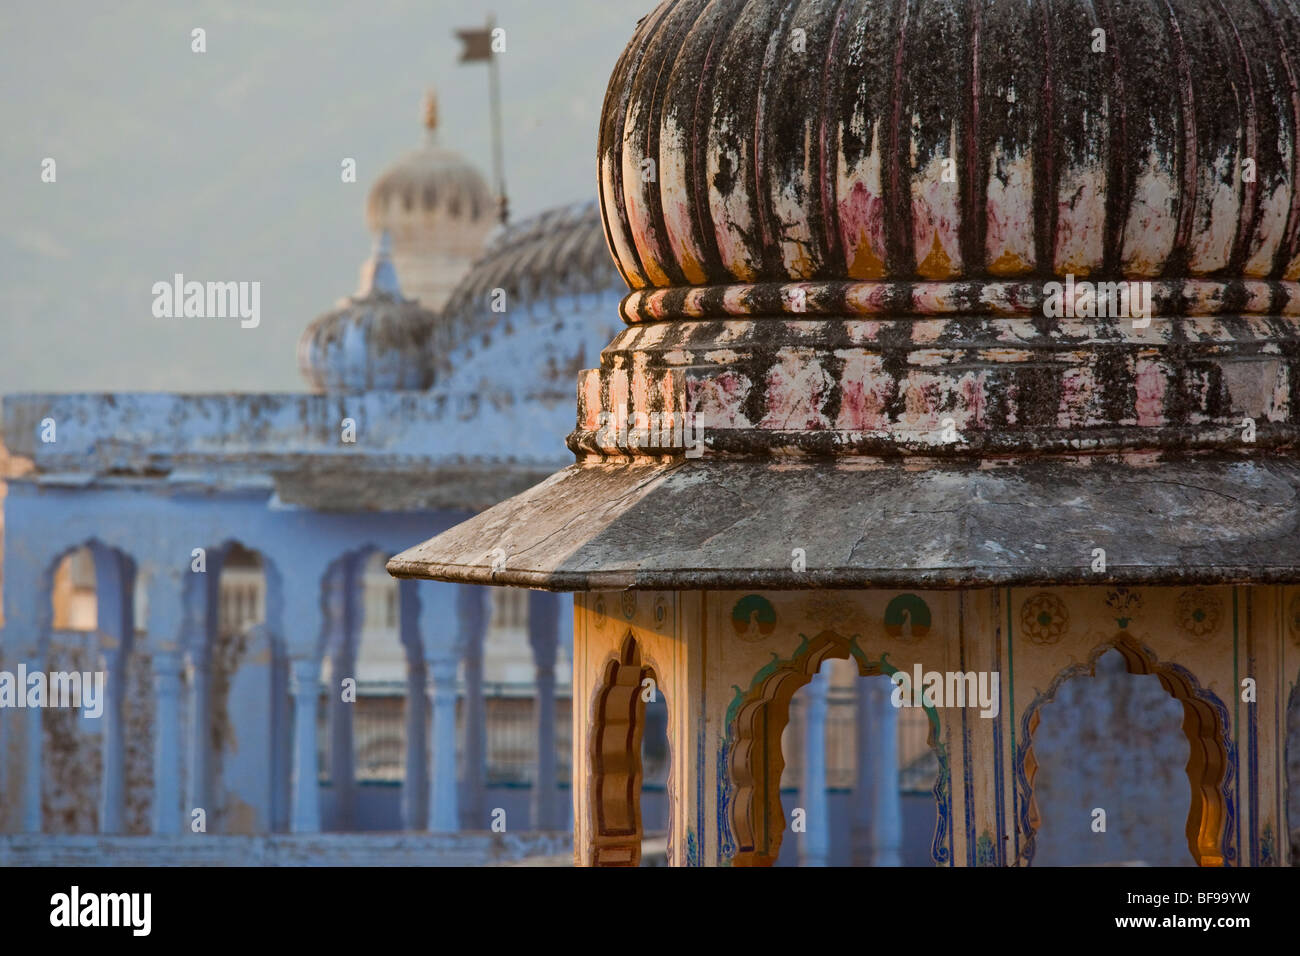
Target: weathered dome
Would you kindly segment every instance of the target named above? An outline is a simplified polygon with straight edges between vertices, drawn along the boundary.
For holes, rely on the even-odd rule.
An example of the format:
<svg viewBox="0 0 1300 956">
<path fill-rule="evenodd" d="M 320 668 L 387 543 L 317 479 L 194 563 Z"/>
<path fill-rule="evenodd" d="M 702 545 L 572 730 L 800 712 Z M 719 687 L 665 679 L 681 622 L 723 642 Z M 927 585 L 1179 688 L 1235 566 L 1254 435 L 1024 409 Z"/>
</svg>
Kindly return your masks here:
<svg viewBox="0 0 1300 956">
<path fill-rule="evenodd" d="M 427 389 L 434 381 L 428 346 L 437 317 L 414 301 L 403 298 L 389 254 L 387 234 L 382 232 L 370 261 L 363 270 L 363 284 L 355 296 L 341 300 L 337 306 L 311 322 L 300 337 L 298 351 L 300 371 L 314 388 L 328 391 L 409 390 Z"/>
<path fill-rule="evenodd" d="M 482 250 L 485 239 L 497 221 L 497 206 L 490 187 L 479 171 L 460 154 L 437 143 L 437 101 L 430 92 L 425 105 L 426 141 L 418 148 L 405 153 L 381 172 L 369 191 L 366 208 L 367 225 L 375 236 L 386 231 L 392 240 L 392 257 L 404 289 L 430 309 L 439 310 L 454 286 Z"/>
<path fill-rule="evenodd" d="M 599 137 L 599 188 L 612 248 L 632 289 L 727 285 L 728 293 L 692 294 L 689 307 L 708 313 L 782 310 L 781 290 L 763 284 L 805 282 L 808 312 L 926 311 L 930 302 L 875 280 L 976 281 L 960 291 L 932 288 L 929 295 L 980 305 L 981 280 L 1029 279 L 1071 273 L 1077 276 L 1300 278 L 1300 197 L 1291 174 L 1300 156 L 1300 109 L 1295 98 L 1300 28 L 1290 6 L 1270 0 L 1231 5 L 1150 1 L 969 4 L 963 0 L 844 4 L 682 0 L 664 3 L 640 22 L 610 81 Z M 663 314 L 663 294 L 632 295 L 627 312 L 648 317 Z M 1024 305 L 1004 282 L 983 298 Z"/>
<path fill-rule="evenodd" d="M 611 76 L 599 133 L 600 197 L 610 245 L 631 287 L 621 311 L 633 328 L 670 319 L 669 327 L 614 341 L 580 390 L 584 403 L 571 445 L 581 453 L 614 450 L 598 439 L 598 413 L 626 394 L 629 407 L 645 407 L 666 392 L 669 410 L 704 416 L 711 428 L 710 453 L 739 454 L 966 456 L 995 453 L 1222 447 L 1249 417 L 1260 425 L 1260 445 L 1294 443 L 1297 329 L 1300 264 L 1300 102 L 1293 93 L 1300 60 L 1300 22 L 1288 6 L 1267 2 L 1226 6 L 1158 1 L 969 4 L 961 0 L 853 4 L 668 0 L 642 21 Z M 644 369 L 639 385 L 624 370 Z"/>
<path fill-rule="evenodd" d="M 433 351 L 438 375 L 452 374 L 456 367 L 477 363 L 492 352 L 493 343 L 509 338 L 531 341 L 523 358 L 532 365 L 542 363 L 550 388 L 558 388 L 571 399 L 574 379 L 585 362 L 593 361 L 618 328 L 617 310 L 608 307 L 625 289 L 608 252 L 597 203 L 591 200 L 550 209 L 501 230 L 451 294 L 434 334 Z M 537 329 L 528 336 L 519 333 L 533 326 Z M 516 369 L 508 374 L 515 379 L 521 372 Z"/>
</svg>

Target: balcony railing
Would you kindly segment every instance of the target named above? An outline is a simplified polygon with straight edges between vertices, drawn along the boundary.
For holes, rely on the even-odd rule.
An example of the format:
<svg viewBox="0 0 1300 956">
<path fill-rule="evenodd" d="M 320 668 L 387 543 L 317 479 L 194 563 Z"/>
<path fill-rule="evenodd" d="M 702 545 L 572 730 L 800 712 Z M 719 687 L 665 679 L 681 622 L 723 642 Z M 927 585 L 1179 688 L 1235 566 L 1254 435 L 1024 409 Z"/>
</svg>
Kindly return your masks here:
<svg viewBox="0 0 1300 956">
<path fill-rule="evenodd" d="M 406 686 L 404 682 L 360 683 L 352 713 L 356 779 L 363 782 L 400 783 L 406 776 Z M 536 747 L 532 684 L 485 684 L 484 689 L 486 717 L 486 783 L 498 786 L 528 785 L 535 775 Z M 836 689 L 829 692 L 826 734 L 827 784 L 832 789 L 853 789 L 856 777 L 856 705 L 853 691 Z M 905 709 L 898 711 L 898 751 L 901 790 L 927 793 L 934 785 L 938 763 L 928 742 L 930 726 L 923 710 Z M 647 786 L 661 786 L 667 777 L 666 712 L 661 702 L 648 708 L 643 745 L 644 780 Z M 557 777 L 562 784 L 569 781 L 571 757 L 571 699 L 567 693 L 555 699 Z M 802 701 L 796 696 L 785 738 L 786 782 L 797 781 L 802 769 Z M 320 764 L 322 779 L 329 780 L 329 731 L 326 700 L 322 698 L 319 719 Z M 464 760 L 465 700 L 462 693 L 457 710 L 458 763 Z"/>
</svg>

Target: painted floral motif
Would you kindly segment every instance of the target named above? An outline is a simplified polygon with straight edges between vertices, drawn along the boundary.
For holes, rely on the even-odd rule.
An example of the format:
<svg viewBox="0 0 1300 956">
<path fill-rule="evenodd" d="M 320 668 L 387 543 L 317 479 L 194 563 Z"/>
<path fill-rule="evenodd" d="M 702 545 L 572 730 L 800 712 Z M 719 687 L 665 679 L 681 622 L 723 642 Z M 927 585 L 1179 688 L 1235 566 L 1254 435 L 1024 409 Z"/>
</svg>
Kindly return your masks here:
<svg viewBox="0 0 1300 956">
<path fill-rule="evenodd" d="M 1198 640 L 1205 639 L 1218 630 L 1222 617 L 1222 602 L 1210 589 L 1198 587 L 1183 592 L 1179 597 L 1177 609 L 1179 625 L 1187 635 Z"/>
<path fill-rule="evenodd" d="M 1143 606 L 1142 596 L 1137 592 L 1124 587 L 1108 590 L 1106 604 L 1116 616 L 1117 625 L 1122 629 L 1127 629 L 1132 621 L 1137 617 Z"/>
<path fill-rule="evenodd" d="M 620 599 L 621 603 L 621 609 L 624 617 L 630 620 L 635 616 L 637 607 L 637 595 L 635 591 L 626 590 L 621 593 Z"/>
<path fill-rule="evenodd" d="M 764 596 L 752 594 L 740 599 L 732 609 L 731 618 L 736 635 L 747 641 L 758 641 L 775 631 L 776 613 L 771 603 Z"/>
<path fill-rule="evenodd" d="M 654 625 L 656 629 L 662 629 L 668 621 L 668 606 L 666 598 L 662 595 L 656 597 L 654 608 Z"/>
<path fill-rule="evenodd" d="M 595 600 L 593 607 L 594 615 L 595 613 L 594 625 L 597 630 L 603 629 L 607 621 L 605 601 L 603 595 L 598 595 Z"/>
<path fill-rule="evenodd" d="M 886 607 L 884 614 L 884 629 L 889 636 L 905 644 L 914 643 L 924 638 L 930 631 L 932 619 L 931 613 L 926 603 L 919 597 L 913 594 L 901 594 L 892 599 Z"/>
<path fill-rule="evenodd" d="M 1047 646 L 1058 643 L 1069 629 L 1069 615 L 1064 603 L 1058 597 L 1046 592 L 1040 592 L 1026 600 L 1021 611 L 1021 626 L 1029 641 L 1037 645 Z"/>
</svg>

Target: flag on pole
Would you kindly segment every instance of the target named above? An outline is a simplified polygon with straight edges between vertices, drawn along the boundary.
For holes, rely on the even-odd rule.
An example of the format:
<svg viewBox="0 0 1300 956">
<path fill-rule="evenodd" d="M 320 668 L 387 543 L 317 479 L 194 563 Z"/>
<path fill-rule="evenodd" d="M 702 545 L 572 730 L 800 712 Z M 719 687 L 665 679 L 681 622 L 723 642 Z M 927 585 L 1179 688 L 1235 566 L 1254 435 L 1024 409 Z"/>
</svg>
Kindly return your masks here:
<svg viewBox="0 0 1300 956">
<path fill-rule="evenodd" d="M 488 61 L 492 60 L 491 31 L 487 28 L 476 28 L 474 29 L 459 29 L 454 31 L 464 45 L 458 62 L 463 63 L 482 61 Z"/>
<path fill-rule="evenodd" d="M 454 32 L 464 45 L 458 63 L 488 62 L 489 93 L 492 128 L 494 175 L 499 206 L 499 219 L 504 226 L 508 219 L 508 203 L 506 195 L 502 153 L 501 114 L 498 69 L 495 53 L 504 51 L 504 31 L 496 31 L 494 17 L 489 15 L 486 26 L 479 28 L 458 29 Z M 499 33 L 502 40 L 500 46 L 494 48 L 494 33 Z"/>
</svg>

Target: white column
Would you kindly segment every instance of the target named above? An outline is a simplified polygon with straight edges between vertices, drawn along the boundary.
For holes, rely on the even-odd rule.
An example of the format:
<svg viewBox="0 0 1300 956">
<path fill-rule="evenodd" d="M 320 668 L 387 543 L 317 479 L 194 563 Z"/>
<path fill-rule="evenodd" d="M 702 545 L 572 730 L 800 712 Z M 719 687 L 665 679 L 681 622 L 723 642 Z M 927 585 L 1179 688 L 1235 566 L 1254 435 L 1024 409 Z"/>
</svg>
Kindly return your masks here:
<svg viewBox="0 0 1300 956">
<path fill-rule="evenodd" d="M 432 742 L 432 767 L 428 814 L 429 828 L 432 832 L 458 832 L 459 826 L 456 762 L 456 719 L 458 658 L 454 656 L 441 656 L 426 660 L 426 668 L 429 679 L 429 705 L 427 709 L 431 721 L 429 737 Z"/>
<path fill-rule="evenodd" d="M 181 751 L 180 747 L 182 654 L 177 650 L 157 650 L 152 657 L 152 665 L 156 707 L 153 814 L 153 833 L 161 835 L 173 835 L 182 832 L 181 811 Z"/>
<path fill-rule="evenodd" d="M 539 830 L 551 830 L 561 827 L 558 805 L 555 724 L 555 696 L 556 680 L 555 669 L 558 638 L 559 596 L 550 592 L 530 591 L 528 595 L 528 619 L 529 641 L 533 651 L 535 670 L 534 727 L 537 752 L 536 769 L 532 793 L 532 827 Z"/>
<path fill-rule="evenodd" d="M 854 866 L 901 866 L 902 819 L 897 752 L 897 713 L 891 702 L 892 685 L 883 677 L 859 679 L 856 685 L 857 749 L 857 774 L 854 797 L 853 855 Z"/>
<path fill-rule="evenodd" d="M 815 675 L 800 695 L 805 703 L 804 742 L 804 756 L 801 804 L 806 813 L 806 831 L 799 843 L 799 858 L 801 866 L 827 866 L 829 858 L 829 812 L 826 789 L 826 723 L 828 702 L 829 676 L 824 670 Z"/>
<path fill-rule="evenodd" d="M 293 748 L 291 806 L 291 833 L 315 833 L 320 831 L 317 738 L 317 710 L 320 693 L 319 662 L 313 657 L 291 659 L 290 690 L 293 702 Z"/>
<path fill-rule="evenodd" d="M 459 584 L 457 606 L 461 645 L 464 654 L 466 694 L 464 764 L 464 799 L 462 808 L 462 823 L 466 829 L 477 830 L 487 828 L 485 805 L 487 745 L 486 740 L 486 707 L 483 690 L 483 642 L 488 622 L 488 588 L 479 586 Z"/>
<path fill-rule="evenodd" d="M 875 812 L 872 823 L 873 865 L 884 867 L 901 867 L 902 821 L 899 782 L 897 712 L 891 701 L 892 685 L 878 679 L 872 682 L 872 715 L 875 719 L 872 736 L 877 743 L 878 758 L 873 762 L 874 799 Z"/>
<path fill-rule="evenodd" d="M 460 612 L 462 587 L 442 582 L 404 582 L 402 614 L 411 613 L 412 627 L 418 624 L 417 645 L 422 651 L 421 671 L 426 679 L 420 691 L 424 724 L 421 728 L 421 759 L 424 753 L 423 742 L 427 739 L 431 753 L 424 824 L 433 832 L 456 832 L 461 829 L 460 806 L 457 776 L 457 677 L 462 654 Z"/>
</svg>

